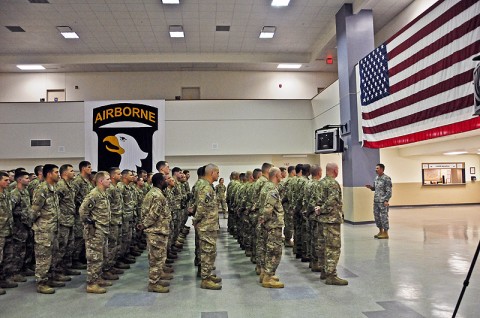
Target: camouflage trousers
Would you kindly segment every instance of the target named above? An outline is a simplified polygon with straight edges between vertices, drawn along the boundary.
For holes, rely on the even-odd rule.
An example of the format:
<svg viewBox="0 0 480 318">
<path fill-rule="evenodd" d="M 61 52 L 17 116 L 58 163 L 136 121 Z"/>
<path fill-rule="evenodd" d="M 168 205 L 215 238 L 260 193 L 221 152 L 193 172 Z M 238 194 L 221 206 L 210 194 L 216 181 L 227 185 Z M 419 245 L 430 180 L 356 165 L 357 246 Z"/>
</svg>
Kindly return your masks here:
<svg viewBox="0 0 480 318">
<path fill-rule="evenodd" d="M 182 224 L 181 224 L 183 220 L 182 215 L 183 210 L 173 210 L 175 217 L 173 224 L 174 226 L 173 240 L 173 244 L 176 242 L 180 233 L 181 227 L 184 225 Z"/>
<path fill-rule="evenodd" d="M 3 253 L 4 255 L 4 261 L 3 270 L 6 276 L 12 276 L 20 273 L 24 266 L 26 256 L 27 246 L 27 241 L 29 233 L 29 228 L 25 225 L 21 223 L 15 223 L 12 236 L 8 239 L 6 244 L 5 244 Z"/>
<path fill-rule="evenodd" d="M 4 280 L 6 277 L 4 270 L 5 263 L 4 260 L 5 260 L 4 255 L 5 246 L 12 243 L 9 242 L 12 240 L 11 236 L 7 237 L 0 237 L 0 280 Z"/>
<path fill-rule="evenodd" d="M 303 233 L 302 230 L 302 222 L 303 218 L 299 212 L 294 212 L 293 218 L 294 222 L 294 253 L 299 254 L 303 253 L 302 252 Z"/>
<path fill-rule="evenodd" d="M 231 234 L 233 233 L 231 227 L 231 223 L 232 221 L 230 217 L 231 206 L 227 204 L 227 209 L 228 207 L 229 214 L 227 222 L 227 228 L 229 233 Z"/>
<path fill-rule="evenodd" d="M 267 232 L 263 224 L 259 223 L 258 223 L 256 227 L 256 264 L 261 267 L 263 268 L 265 264 L 264 265 L 266 254 Z"/>
<path fill-rule="evenodd" d="M 58 248 L 57 232 L 35 231 L 35 257 L 36 261 L 35 272 L 35 276 L 37 284 L 41 284 L 46 283 L 47 280 L 53 278 L 53 274 L 52 269 L 56 267 L 55 261 L 56 261 L 55 255 L 57 254 Z"/>
<path fill-rule="evenodd" d="M 285 224 L 283 232 L 286 241 L 290 241 L 293 237 L 294 228 L 293 217 L 293 211 L 289 209 L 288 205 L 285 204 L 284 209 L 284 222 Z"/>
<path fill-rule="evenodd" d="M 163 267 L 165 263 L 167 256 L 167 249 L 168 235 L 164 235 L 159 233 L 146 233 L 147 239 L 149 267 L 149 283 L 154 285 L 158 284 L 161 279 L 163 272 Z"/>
<path fill-rule="evenodd" d="M 252 251 L 252 243 L 253 233 L 252 235 L 253 230 L 253 226 L 251 225 L 249 215 L 247 214 L 248 215 L 244 215 L 243 224 L 244 224 L 243 229 L 244 235 L 244 246 L 246 251 Z"/>
<path fill-rule="evenodd" d="M 250 239 L 251 244 L 252 256 L 256 261 L 257 249 L 257 233 L 258 215 L 258 211 L 252 211 L 249 213 L 250 227 L 249 227 L 251 231 L 250 234 L 251 240 Z"/>
<path fill-rule="evenodd" d="M 72 257 L 74 249 L 74 228 L 61 225 L 59 225 L 58 236 L 58 250 L 55 256 L 55 260 L 56 266 L 54 269 L 55 272 L 60 273 L 64 273 L 64 271 L 72 266 Z"/>
<path fill-rule="evenodd" d="M 389 228 L 389 215 L 388 217 L 389 207 L 384 207 L 384 203 L 380 203 L 374 202 L 374 216 L 375 222 L 377 227 L 386 230 L 390 229 Z"/>
<path fill-rule="evenodd" d="M 199 236 L 199 232 L 197 228 L 195 226 L 195 255 L 194 264 L 196 265 L 200 264 L 200 247 Z"/>
<path fill-rule="evenodd" d="M 169 226 L 170 231 L 169 234 L 168 238 L 167 249 L 170 251 L 172 247 L 173 244 L 175 243 L 174 238 L 174 228 L 175 228 L 174 224 L 175 222 L 172 217 L 172 221 L 170 221 Z"/>
<path fill-rule="evenodd" d="M 302 257 L 306 258 L 310 258 L 311 256 L 311 232 L 310 223 L 308 219 L 304 218 L 302 218 L 302 228 L 301 226 L 302 234 Z"/>
<path fill-rule="evenodd" d="M 124 219 L 122 223 L 121 230 L 121 242 L 120 253 L 121 257 L 123 257 L 127 255 L 129 251 L 132 240 L 133 234 L 132 226 L 133 222 L 127 219 Z"/>
<path fill-rule="evenodd" d="M 198 230 L 199 238 L 200 258 L 201 274 L 201 278 L 206 279 L 212 275 L 212 273 L 217 253 L 216 250 L 216 243 L 218 235 L 217 231 L 206 231 Z"/>
<path fill-rule="evenodd" d="M 219 213 L 224 213 L 224 215 L 227 211 L 227 208 L 226 199 L 224 198 L 222 199 L 217 199 L 218 203 L 218 207 Z"/>
<path fill-rule="evenodd" d="M 74 248 L 72 257 L 74 262 L 78 262 L 84 258 L 85 252 L 85 241 L 83 235 L 83 223 L 79 215 L 75 215 L 74 236 Z"/>
<path fill-rule="evenodd" d="M 107 255 L 108 237 L 103 232 L 88 225 L 84 225 L 84 234 L 86 247 L 87 269 L 87 284 L 93 284 L 99 281 L 102 272 L 102 268 Z"/>
<path fill-rule="evenodd" d="M 341 247 L 341 224 L 323 223 L 323 230 L 325 241 L 325 273 L 328 275 L 336 275 L 336 268 L 339 260 Z"/>
<path fill-rule="evenodd" d="M 262 267 L 267 275 L 274 275 L 277 269 L 281 259 L 282 253 L 282 227 L 277 227 L 279 228 L 265 229 L 266 238 L 265 251 L 265 256 L 262 265 Z"/>
<path fill-rule="evenodd" d="M 121 224 L 110 224 L 108 237 L 107 260 L 105 261 L 104 268 L 105 271 L 109 271 L 115 264 L 117 260 L 120 255 L 122 226 Z"/>
<path fill-rule="evenodd" d="M 310 222 L 311 226 L 311 236 L 312 234 L 311 243 L 312 243 L 311 248 L 312 252 L 311 257 L 312 262 L 319 263 L 323 268 L 325 261 L 325 240 L 323 230 L 323 224 L 319 222 L 311 220 Z"/>
</svg>

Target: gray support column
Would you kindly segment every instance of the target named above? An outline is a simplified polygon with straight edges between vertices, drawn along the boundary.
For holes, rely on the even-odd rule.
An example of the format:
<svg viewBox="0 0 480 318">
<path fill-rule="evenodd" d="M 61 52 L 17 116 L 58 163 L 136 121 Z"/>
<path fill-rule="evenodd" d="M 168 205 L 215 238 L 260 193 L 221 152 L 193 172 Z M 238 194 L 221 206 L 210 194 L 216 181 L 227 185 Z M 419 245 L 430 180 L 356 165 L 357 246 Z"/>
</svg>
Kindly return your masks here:
<svg viewBox="0 0 480 318">
<path fill-rule="evenodd" d="M 340 115 L 342 124 L 348 123 L 350 133 L 342 137 L 348 149 L 343 155 L 342 170 L 343 176 L 345 220 L 354 223 L 368 222 L 373 220 L 372 203 L 372 196 L 371 191 L 365 188 L 364 184 L 371 184 L 375 175 L 375 166 L 379 161 L 379 150 L 364 148 L 360 144 L 358 130 L 362 123 L 358 121 L 357 109 L 362 106 L 357 104 L 355 66 L 360 60 L 374 49 L 374 38 L 373 19 L 371 10 L 363 10 L 354 15 L 351 4 L 345 4 L 336 15 L 336 24 L 338 67 L 340 106 Z"/>
</svg>

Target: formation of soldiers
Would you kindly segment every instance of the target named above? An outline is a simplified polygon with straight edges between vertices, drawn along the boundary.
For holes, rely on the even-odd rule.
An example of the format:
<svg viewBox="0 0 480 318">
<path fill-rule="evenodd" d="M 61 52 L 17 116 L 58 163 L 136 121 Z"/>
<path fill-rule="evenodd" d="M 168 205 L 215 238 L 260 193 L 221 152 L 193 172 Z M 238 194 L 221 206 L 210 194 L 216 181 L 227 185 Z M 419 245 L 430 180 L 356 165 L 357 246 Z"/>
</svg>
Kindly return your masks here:
<svg viewBox="0 0 480 318">
<path fill-rule="evenodd" d="M 238 242 L 245 253 L 256 266 L 255 270 L 263 287 L 272 288 L 281 288 L 285 285 L 274 275 L 282 254 L 282 243 L 287 248 L 293 247 L 293 254 L 303 262 L 308 262 L 312 271 L 320 273 L 320 279 L 329 285 L 348 285 L 347 281 L 338 277 L 336 270 L 340 254 L 341 243 L 340 226 L 343 222 L 342 198 L 341 187 L 335 179 L 338 174 L 338 165 L 329 162 L 326 167 L 326 176 L 322 179 L 322 170 L 319 165 L 300 164 L 281 169 L 273 168 L 271 164 L 265 162 L 261 168 L 243 173 L 232 172 L 227 189 L 226 199 L 228 207 L 228 231 Z M 284 242 L 281 233 L 282 226 L 284 230 Z"/>
<path fill-rule="evenodd" d="M 142 170 L 138 172 L 113 167 L 107 171 L 93 172 L 89 162 L 83 160 L 79 165 L 79 173 L 76 177 L 72 164 L 65 164 L 60 167 L 50 164 L 35 167 L 33 175 L 20 168 L 8 172 L 0 171 L 0 294 L 5 294 L 4 288 L 16 288 L 19 282 L 27 282 L 26 276 L 35 276 L 37 293 L 53 294 L 56 287 L 62 287 L 70 280 L 72 275 L 81 275 L 80 269 L 87 269 L 87 293 L 105 293 L 107 287 L 130 267 L 147 247 L 148 233 L 157 233 L 143 216 L 148 217 L 152 203 L 150 192 L 161 187 L 157 176 L 157 188 L 152 183 L 152 174 Z M 161 265 L 159 278 L 147 288 L 156 292 L 168 292 L 168 288 L 162 289 L 156 286 L 167 287 L 174 271 L 172 264 L 181 250 L 189 229 L 185 224 L 188 217 L 187 205 L 193 198 L 188 184 L 189 172 L 174 168 L 170 177 L 168 163 L 159 161 L 157 168 L 164 176 L 165 186 L 162 193 L 167 201 L 165 208 L 171 217 L 161 219 L 166 222 L 165 259 Z"/>
</svg>

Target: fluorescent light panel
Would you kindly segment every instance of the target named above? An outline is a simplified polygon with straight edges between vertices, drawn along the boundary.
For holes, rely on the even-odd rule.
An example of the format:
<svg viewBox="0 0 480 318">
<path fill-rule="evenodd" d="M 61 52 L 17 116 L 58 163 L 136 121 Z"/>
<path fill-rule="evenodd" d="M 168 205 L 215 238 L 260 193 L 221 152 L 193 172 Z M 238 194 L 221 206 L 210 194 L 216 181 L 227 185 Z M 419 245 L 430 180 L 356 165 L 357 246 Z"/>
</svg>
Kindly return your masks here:
<svg viewBox="0 0 480 318">
<path fill-rule="evenodd" d="M 17 65 L 17 69 L 18 68 L 21 70 L 46 70 L 44 69 L 46 68 L 41 65 L 30 64 L 28 65 Z"/>
<path fill-rule="evenodd" d="M 185 36 L 183 29 L 184 28 L 180 25 L 175 25 L 177 26 L 169 26 L 169 33 L 171 38 L 184 38 Z"/>
<path fill-rule="evenodd" d="M 69 39 L 78 39 L 79 37 L 72 29 L 71 27 L 67 26 L 57 26 L 57 29 L 61 34 L 64 38 Z"/>
<path fill-rule="evenodd" d="M 262 29 L 261 34 L 260 32 L 259 38 L 273 38 L 276 30 L 276 27 L 272 26 L 264 26 Z"/>
<path fill-rule="evenodd" d="M 271 5 L 272 6 L 278 6 L 276 7 L 284 6 L 288 6 L 288 5 L 290 1 L 291 0 L 272 0 Z"/>
<path fill-rule="evenodd" d="M 453 151 L 451 152 L 447 152 L 443 154 L 445 155 L 457 155 L 466 154 L 469 152 L 465 151 Z"/>
<path fill-rule="evenodd" d="M 297 69 L 301 68 L 302 64 L 278 64 L 277 68 L 280 69 Z"/>
<path fill-rule="evenodd" d="M 162 0 L 162 4 L 179 4 L 179 0 Z"/>
</svg>

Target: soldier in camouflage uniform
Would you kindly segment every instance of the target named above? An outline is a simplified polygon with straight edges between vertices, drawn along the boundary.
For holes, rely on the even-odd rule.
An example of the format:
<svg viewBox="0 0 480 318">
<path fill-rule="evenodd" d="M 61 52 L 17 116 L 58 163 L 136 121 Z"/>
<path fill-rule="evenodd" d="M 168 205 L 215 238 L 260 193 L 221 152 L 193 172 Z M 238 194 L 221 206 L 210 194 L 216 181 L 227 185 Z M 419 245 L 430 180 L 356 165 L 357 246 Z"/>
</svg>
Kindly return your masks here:
<svg viewBox="0 0 480 318">
<path fill-rule="evenodd" d="M 182 198 L 181 205 L 182 209 L 180 214 L 179 227 L 179 233 L 177 239 L 177 243 L 183 244 L 185 241 L 186 234 L 188 234 L 188 227 L 186 227 L 186 223 L 188 219 L 188 212 L 189 200 L 191 200 L 190 188 L 188 184 L 187 178 L 184 172 L 182 171 L 179 179 L 182 190 Z"/>
<path fill-rule="evenodd" d="M 251 261 L 255 259 L 254 250 L 253 248 L 255 244 L 254 240 L 256 228 L 255 227 L 256 221 L 256 216 L 252 213 L 253 205 L 253 194 L 255 189 L 254 187 L 255 183 L 261 175 L 261 169 L 254 169 L 251 177 L 247 181 L 248 183 L 245 198 L 244 223 L 245 231 L 244 229 L 245 252 L 246 256 L 251 258 Z"/>
<path fill-rule="evenodd" d="M 40 183 L 44 181 L 44 178 L 42 173 L 43 167 L 43 165 L 37 165 L 34 169 L 34 173 L 37 177 L 36 179 L 32 180 L 31 181 L 28 186 L 27 189 L 29 193 L 31 201 L 33 198 L 33 193 Z"/>
<path fill-rule="evenodd" d="M 243 235 L 241 225 L 241 219 L 242 209 L 241 204 L 244 188 L 245 190 L 246 178 L 246 173 L 241 173 L 239 177 L 240 182 L 234 189 L 232 194 L 233 198 L 233 211 L 229 214 L 233 219 L 232 225 L 234 233 L 235 233 L 234 238 L 236 238 L 242 249 L 244 248 L 243 243 Z"/>
<path fill-rule="evenodd" d="M 226 187 L 224 184 L 224 178 L 220 178 L 219 180 L 219 184 L 215 186 L 215 191 L 217 198 L 218 203 L 220 210 L 223 214 L 223 218 L 225 219 L 227 218 L 226 213 L 227 215 L 226 193 Z"/>
<path fill-rule="evenodd" d="M 205 172 L 205 166 L 197 168 L 197 175 L 198 179 L 192 188 L 192 203 L 190 208 L 191 210 L 191 214 L 194 218 L 196 211 L 196 205 L 198 201 L 198 189 L 201 188 L 203 183 L 209 183 L 203 179 Z M 194 266 L 198 266 L 197 277 L 201 277 L 200 264 L 200 248 L 198 228 L 194 226 L 195 232 L 195 253 Z"/>
<path fill-rule="evenodd" d="M 308 220 L 310 240 L 310 246 L 308 246 L 308 251 L 307 256 L 311 259 L 310 264 L 311 270 L 314 272 L 324 272 L 323 269 L 324 260 L 323 258 L 324 250 L 323 229 L 319 220 L 318 216 L 315 212 L 315 206 L 319 205 L 319 201 L 321 194 L 321 185 L 322 169 L 317 165 L 313 165 L 311 171 L 312 178 L 309 183 L 305 191 L 304 205 L 307 212 L 306 216 Z"/>
<path fill-rule="evenodd" d="M 392 183 L 391 178 L 384 173 L 385 166 L 380 163 L 376 165 L 376 172 L 377 176 L 374 181 L 374 185 L 366 185 L 366 187 L 375 192 L 374 195 L 374 216 L 376 225 L 379 229 L 379 233 L 374 236 L 374 238 L 381 239 L 388 239 L 389 221 L 388 215 L 389 209 L 389 201 L 392 195 Z"/>
<path fill-rule="evenodd" d="M 172 195 L 170 208 L 172 213 L 173 221 L 173 231 L 171 253 L 172 251 L 174 255 L 178 251 L 183 247 L 181 243 L 177 241 L 180 230 L 182 215 L 183 211 L 186 207 L 186 197 L 184 194 L 184 189 L 180 181 L 181 177 L 182 171 L 179 167 L 174 167 L 172 170 L 172 175 L 175 182 L 174 186 L 171 190 L 171 195 Z"/>
<path fill-rule="evenodd" d="M 255 227 L 255 240 L 253 248 L 255 256 L 256 266 L 255 272 L 260 275 L 263 264 L 265 252 L 266 240 L 266 232 L 262 224 L 263 222 L 263 216 L 260 210 L 262 206 L 261 195 L 262 189 L 268 181 L 269 175 L 270 170 L 273 165 L 269 163 L 263 163 L 261 168 L 262 174 L 259 178 L 255 183 L 253 187 L 254 187 L 252 199 L 253 203 L 252 207 L 254 216 L 254 221 L 256 218 Z"/>
<path fill-rule="evenodd" d="M 194 225 L 198 230 L 200 254 L 200 268 L 202 281 L 201 288 L 208 289 L 218 290 L 222 288 L 220 283 L 222 279 L 212 274 L 216 257 L 216 243 L 219 229 L 218 222 L 218 208 L 214 189 L 212 183 L 218 180 L 219 172 L 219 168 L 213 164 L 208 164 L 205 168 L 205 175 L 202 179 L 206 181 L 198 184 L 195 216 L 194 221 Z"/>
<path fill-rule="evenodd" d="M 92 170 L 90 162 L 86 161 L 81 161 L 79 164 L 79 169 L 80 173 L 75 178 L 72 183 L 75 193 L 75 203 L 76 209 L 74 231 L 74 251 L 72 257 L 73 263 L 72 268 L 77 269 L 85 269 L 86 265 L 83 263 L 85 254 L 85 242 L 83 238 L 83 224 L 80 218 L 79 213 L 79 208 L 83 201 L 85 197 L 93 188 L 93 186 L 90 181 L 90 177 Z"/>
<path fill-rule="evenodd" d="M 11 200 L 10 195 L 7 190 L 9 183 L 9 177 L 7 173 L 0 171 L 0 295 L 5 294 L 5 290 L 1 288 L 11 288 L 19 286 L 16 283 L 6 280 L 4 271 L 4 249 L 6 244 L 12 244 L 11 242 L 12 238 L 11 238 L 13 223 Z"/>
<path fill-rule="evenodd" d="M 5 263 L 4 272 L 9 273 L 13 275 L 12 280 L 15 282 L 26 282 L 26 278 L 21 273 L 21 271 L 30 271 L 26 266 L 27 239 L 30 235 L 32 223 L 31 216 L 31 205 L 29 193 L 26 189 L 29 183 L 29 177 L 27 172 L 23 171 L 18 171 L 15 176 L 16 184 L 16 188 L 10 192 L 12 207 L 13 220 L 12 243 L 5 249 L 4 254 Z"/>
<path fill-rule="evenodd" d="M 284 213 L 279 192 L 277 187 L 282 178 L 280 169 L 274 167 L 269 170 L 269 181 L 263 186 L 261 194 L 261 201 L 259 222 L 265 232 L 265 253 L 261 262 L 262 269 L 260 279 L 263 287 L 268 288 L 283 288 L 284 284 L 275 277 L 275 273 L 279 265 L 282 253 L 282 228 L 284 225 Z"/>
<path fill-rule="evenodd" d="M 152 178 L 153 187 L 145 197 L 142 206 L 142 222 L 139 228 L 144 229 L 147 236 L 147 243 L 149 254 L 149 278 L 148 291 L 151 292 L 165 293 L 169 292 L 168 286 L 168 282 L 162 282 L 162 279 L 172 279 L 172 275 L 164 272 L 164 268 L 167 255 L 167 246 L 170 229 L 169 225 L 171 220 L 171 213 L 168 206 L 167 201 L 162 192 L 167 186 L 166 178 L 163 174 L 157 173 Z"/>
<path fill-rule="evenodd" d="M 80 275 L 80 272 L 71 270 L 72 264 L 72 257 L 74 249 L 74 236 L 75 214 L 76 210 L 75 203 L 75 192 L 72 184 L 75 174 L 72 165 L 66 164 L 60 167 L 61 180 L 57 184 L 57 192 L 59 199 L 59 209 L 60 207 L 58 237 L 59 247 L 57 255 L 57 266 L 54 270 L 56 274 L 55 280 L 64 281 L 68 281 L 71 279 L 63 275 Z"/>
<path fill-rule="evenodd" d="M 36 263 L 35 274 L 37 286 L 37 293 L 52 294 L 56 291 L 51 287 L 62 287 L 66 285 L 61 282 L 54 281 L 52 269 L 56 267 L 55 263 L 58 247 L 58 231 L 59 199 L 56 190 L 56 184 L 59 179 L 59 171 L 57 166 L 50 164 L 45 164 L 43 168 L 43 173 L 45 180 L 35 189 L 32 203 L 33 227 L 35 238 L 35 255 Z"/>
<path fill-rule="evenodd" d="M 123 201 L 122 232 L 121 235 L 122 239 L 120 255 L 121 255 L 120 261 L 126 264 L 131 264 L 135 263 L 135 258 L 130 254 L 130 246 L 132 242 L 134 222 L 134 219 L 137 212 L 137 192 L 132 184 L 135 177 L 132 171 L 126 169 L 121 172 L 122 178 L 121 182 L 116 183 L 122 195 Z"/>
<path fill-rule="evenodd" d="M 293 216 L 288 199 L 288 194 L 290 186 L 292 181 L 296 175 L 294 166 L 288 166 L 288 177 L 282 180 L 279 185 L 279 193 L 282 199 L 282 203 L 284 210 L 284 220 L 285 224 L 284 231 L 285 243 L 285 247 L 293 247 L 292 241 L 293 235 Z"/>
<path fill-rule="evenodd" d="M 245 180 L 242 184 L 237 192 L 236 196 L 237 206 L 237 225 L 238 239 L 241 248 L 245 250 L 247 254 L 251 255 L 251 247 L 247 248 L 250 242 L 247 242 L 248 238 L 246 231 L 248 227 L 247 221 L 248 215 L 246 208 L 249 200 L 248 193 L 250 188 L 253 183 L 253 172 L 248 170 L 245 174 Z M 248 254 L 247 250 L 250 250 Z"/>
<path fill-rule="evenodd" d="M 123 208 L 123 199 L 121 191 L 117 185 L 121 178 L 121 173 L 119 167 L 113 167 L 109 169 L 111 183 L 110 187 L 106 190 L 109 199 L 111 215 L 108 238 L 108 256 L 105 262 L 102 277 L 106 279 L 116 277 L 111 275 L 123 274 L 124 273 L 122 269 L 128 269 L 129 265 L 120 262 L 116 263 L 120 256 Z"/>
<path fill-rule="evenodd" d="M 233 190 L 236 186 L 239 181 L 238 182 L 239 177 L 239 173 L 235 171 L 231 173 L 230 177 L 230 181 L 227 187 L 226 198 L 227 208 L 229 212 L 232 211 L 232 203 L 233 205 L 232 198 L 232 194 Z M 227 224 L 228 232 L 232 235 L 234 234 L 232 226 L 232 219 L 228 218 Z"/>
<path fill-rule="evenodd" d="M 341 225 L 344 219 L 341 187 L 335 179 L 338 175 L 338 165 L 334 163 L 328 163 L 326 167 L 326 176 L 321 181 L 321 196 L 318 203 L 320 204 L 315 207 L 315 213 L 319 214 L 319 219 L 322 224 L 325 243 L 324 269 L 327 285 L 348 285 L 348 281 L 338 277 L 336 269 L 340 255 L 341 245 Z"/>
<path fill-rule="evenodd" d="M 305 237 L 305 232 L 303 231 L 304 225 L 304 215 L 302 215 L 303 202 L 303 198 L 305 186 L 308 181 L 308 175 L 304 175 L 304 171 L 309 170 L 309 165 L 301 164 L 300 166 L 301 172 L 296 171 L 298 177 L 292 187 L 293 192 L 292 197 L 292 206 L 294 219 L 295 229 L 295 248 L 296 258 L 302 258 L 302 261 L 306 259 L 302 256 L 306 251 L 302 251 L 303 244 Z M 296 169 L 297 171 L 297 167 L 300 165 L 297 165 Z"/>
<path fill-rule="evenodd" d="M 107 256 L 107 241 L 109 233 L 109 228 L 111 215 L 109 199 L 105 189 L 109 188 L 111 181 L 109 174 L 105 171 L 98 171 L 95 176 L 95 181 L 96 187 L 86 196 L 79 209 L 80 217 L 84 225 L 84 235 L 86 247 L 87 267 L 87 285 L 86 289 L 87 293 L 101 294 L 106 292 L 105 286 L 111 286 L 111 283 L 102 279 L 102 270 L 104 262 Z"/>
<path fill-rule="evenodd" d="M 293 253 L 297 255 L 297 241 L 301 241 L 301 233 L 297 233 L 297 229 L 296 227 L 299 222 L 298 219 L 298 215 L 295 210 L 296 206 L 295 204 L 296 194 L 295 189 L 302 175 L 302 164 L 297 164 L 295 167 L 295 176 L 290 179 L 288 186 L 286 189 L 286 197 L 289 204 L 289 211 L 288 215 L 291 215 L 293 223 L 292 223 L 294 243 L 293 241 Z"/>
</svg>

